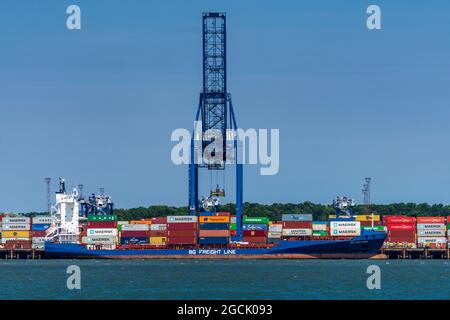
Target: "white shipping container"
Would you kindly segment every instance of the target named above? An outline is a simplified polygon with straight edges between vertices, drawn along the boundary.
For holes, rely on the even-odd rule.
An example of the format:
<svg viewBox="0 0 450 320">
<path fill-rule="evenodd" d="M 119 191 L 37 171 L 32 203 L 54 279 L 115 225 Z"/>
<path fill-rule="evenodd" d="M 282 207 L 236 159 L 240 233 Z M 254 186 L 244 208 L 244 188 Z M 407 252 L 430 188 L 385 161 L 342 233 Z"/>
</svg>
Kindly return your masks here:
<svg viewBox="0 0 450 320">
<path fill-rule="evenodd" d="M 4 223 L 2 226 L 2 230 L 9 231 L 24 231 L 31 230 L 30 226 L 32 225 L 28 224 L 20 223 L 8 224 L 10 223 L 6 224 Z"/>
<path fill-rule="evenodd" d="M 125 224 L 121 226 L 121 231 L 148 231 L 150 228 L 148 224 Z"/>
<path fill-rule="evenodd" d="M 430 229 L 424 229 L 426 230 L 421 229 L 423 230 L 418 230 L 417 234 L 418 236 L 427 237 L 445 237 L 446 235 L 446 230 Z"/>
<path fill-rule="evenodd" d="M 196 216 L 168 216 L 167 218 L 167 222 L 170 223 L 194 223 L 198 222 L 198 217 Z"/>
<path fill-rule="evenodd" d="M 32 218 L 32 223 L 35 224 L 52 224 L 53 222 L 53 218 L 50 216 L 37 216 Z"/>
<path fill-rule="evenodd" d="M 282 234 L 282 232 L 268 232 L 268 238 L 281 238 Z"/>
<path fill-rule="evenodd" d="M 32 243 L 32 249 L 44 249 L 44 246 L 46 246 L 42 243 Z"/>
<path fill-rule="evenodd" d="M 117 242 L 117 237 L 113 236 L 88 236 L 82 238 L 82 242 L 88 244 L 116 244 Z"/>
<path fill-rule="evenodd" d="M 2 244 L 6 244 L 7 241 L 30 241 L 30 239 L 28 238 L 1 238 L 1 242 Z"/>
<path fill-rule="evenodd" d="M 28 217 L 4 217 L 2 220 L 3 224 L 30 224 L 31 219 Z"/>
<path fill-rule="evenodd" d="M 330 235 L 333 236 L 359 236 L 361 232 L 360 228 L 332 228 L 330 231 Z"/>
<path fill-rule="evenodd" d="M 167 229 L 167 225 L 165 224 L 154 224 L 150 225 L 150 230 L 155 231 L 165 231 Z"/>
<path fill-rule="evenodd" d="M 118 234 L 118 230 L 114 228 L 100 228 L 96 229 L 87 229 L 87 235 L 90 236 L 117 236 Z"/>
<path fill-rule="evenodd" d="M 311 236 L 312 234 L 312 229 L 302 228 L 298 228 L 294 229 L 283 229 L 282 234 L 284 236 Z"/>
<path fill-rule="evenodd" d="M 356 229 L 360 229 L 360 222 L 358 221 L 331 221 L 330 224 L 330 229 L 337 228 Z"/>
<path fill-rule="evenodd" d="M 442 244 L 447 242 L 447 239 L 444 237 L 418 237 L 417 240 L 418 243 L 423 244 L 429 243 L 430 244 Z"/>
<path fill-rule="evenodd" d="M 441 223 L 429 223 L 425 224 L 417 224 L 417 228 L 418 230 L 422 230 L 426 229 L 426 230 L 430 229 L 437 230 L 446 230 L 446 225 Z"/>
<path fill-rule="evenodd" d="M 129 221 L 118 221 L 117 224 L 120 225 L 130 224 Z"/>
<path fill-rule="evenodd" d="M 32 239 L 32 243 L 35 244 L 44 244 L 45 240 L 45 237 L 33 237 Z"/>
<path fill-rule="evenodd" d="M 230 223 L 236 223 L 236 221 L 237 221 L 235 216 L 231 217 L 230 218 Z"/>
<path fill-rule="evenodd" d="M 269 225 L 269 232 L 277 232 L 281 233 L 282 232 L 283 226 L 282 224 L 271 224 L 273 225 Z"/>
<path fill-rule="evenodd" d="M 313 230 L 316 231 L 327 231 L 327 225 L 325 224 L 313 224 Z"/>
</svg>

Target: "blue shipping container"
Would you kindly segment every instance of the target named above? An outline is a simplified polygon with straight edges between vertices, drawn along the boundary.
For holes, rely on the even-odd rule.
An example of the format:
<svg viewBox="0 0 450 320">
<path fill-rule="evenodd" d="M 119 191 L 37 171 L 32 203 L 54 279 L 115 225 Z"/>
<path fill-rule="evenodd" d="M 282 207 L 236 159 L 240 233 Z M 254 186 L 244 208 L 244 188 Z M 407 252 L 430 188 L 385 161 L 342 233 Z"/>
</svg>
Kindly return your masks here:
<svg viewBox="0 0 450 320">
<path fill-rule="evenodd" d="M 329 219 L 330 222 L 335 221 L 339 222 L 342 221 L 340 222 L 347 221 L 355 221 L 355 218 L 333 218 Z"/>
<path fill-rule="evenodd" d="M 243 230 L 268 230 L 268 225 L 266 224 L 243 224 L 242 229 Z"/>
<path fill-rule="evenodd" d="M 229 228 L 229 224 L 227 223 L 200 223 L 199 225 L 199 229 L 202 230 L 228 230 Z"/>
<path fill-rule="evenodd" d="M 313 219 L 312 214 L 283 214 L 282 217 L 282 221 L 312 221 Z"/>
<path fill-rule="evenodd" d="M 121 241 L 119 242 L 123 245 L 130 244 L 144 244 L 148 243 L 148 238 L 146 237 L 121 237 Z"/>
<path fill-rule="evenodd" d="M 202 212 L 198 215 L 203 216 L 216 216 L 216 213 L 214 212 Z"/>
<path fill-rule="evenodd" d="M 50 228 L 50 224 L 32 224 L 32 230 L 35 231 L 44 231 Z"/>
<path fill-rule="evenodd" d="M 203 238 L 199 238 L 199 244 L 228 244 L 229 242 L 229 238 L 227 237 L 201 237 Z"/>
</svg>

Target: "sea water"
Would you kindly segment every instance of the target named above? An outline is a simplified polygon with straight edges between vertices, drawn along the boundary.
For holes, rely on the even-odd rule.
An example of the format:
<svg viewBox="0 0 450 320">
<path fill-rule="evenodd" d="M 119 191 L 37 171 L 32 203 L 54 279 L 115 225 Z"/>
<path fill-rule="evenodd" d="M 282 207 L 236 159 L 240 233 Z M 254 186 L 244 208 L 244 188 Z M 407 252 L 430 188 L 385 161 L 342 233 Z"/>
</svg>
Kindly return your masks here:
<svg viewBox="0 0 450 320">
<path fill-rule="evenodd" d="M 450 261 L 446 260 L 204 260 L 18 260 L 2 260 L 0 264 L 0 299 L 136 299 L 143 300 L 166 299 L 303 299 L 311 300 L 326 299 L 450 299 Z M 368 289 L 368 279 L 371 275 L 367 268 L 372 265 L 380 266 L 379 289 Z M 67 284 L 69 277 L 74 276 L 68 266 L 79 266 L 79 290 Z"/>
</svg>

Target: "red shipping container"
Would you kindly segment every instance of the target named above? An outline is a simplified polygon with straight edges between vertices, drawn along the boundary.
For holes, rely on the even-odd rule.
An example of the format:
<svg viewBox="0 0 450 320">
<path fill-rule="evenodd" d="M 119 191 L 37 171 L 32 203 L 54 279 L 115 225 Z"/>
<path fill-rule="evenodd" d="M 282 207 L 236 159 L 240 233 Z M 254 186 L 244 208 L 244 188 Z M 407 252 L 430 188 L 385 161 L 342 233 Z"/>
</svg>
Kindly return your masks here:
<svg viewBox="0 0 450 320">
<path fill-rule="evenodd" d="M 444 224 L 445 222 L 445 217 L 417 217 L 417 222 L 418 224 L 435 223 L 440 223 Z"/>
<path fill-rule="evenodd" d="M 389 230 L 388 233 L 388 242 L 402 242 L 415 243 L 416 239 L 416 235 L 415 230 Z"/>
<path fill-rule="evenodd" d="M 148 219 L 146 220 L 150 220 L 152 223 L 153 224 L 166 224 L 167 222 L 167 217 L 153 217 L 155 218 Z"/>
<path fill-rule="evenodd" d="M 149 236 L 152 237 L 167 237 L 167 231 L 165 230 L 152 230 L 150 231 L 149 232 Z"/>
<path fill-rule="evenodd" d="M 4 248 L 7 249 L 31 249 L 32 245 L 32 241 L 26 240 L 9 240 L 11 241 L 6 241 L 5 245 L 4 243 Z"/>
<path fill-rule="evenodd" d="M 237 231 L 235 230 L 231 230 L 231 236 L 237 236 Z"/>
<path fill-rule="evenodd" d="M 283 221 L 282 224 L 283 224 L 283 228 L 288 229 L 304 228 L 308 229 L 312 229 L 312 221 Z"/>
<path fill-rule="evenodd" d="M 148 231 L 122 231 L 121 233 L 121 237 L 149 237 L 149 235 Z"/>
<path fill-rule="evenodd" d="M 113 221 L 89 221 L 87 227 L 88 228 L 117 228 L 117 222 Z"/>
<path fill-rule="evenodd" d="M 265 237 L 243 237 L 243 241 L 245 242 L 254 243 L 267 243 L 267 238 Z"/>
<path fill-rule="evenodd" d="M 372 226 L 372 222 L 370 221 L 360 221 L 360 226 Z M 383 225 L 381 221 L 374 221 L 373 225 L 376 226 L 381 226 Z"/>
<path fill-rule="evenodd" d="M 230 212 L 218 212 L 217 211 L 216 216 L 230 216 Z"/>
<path fill-rule="evenodd" d="M 267 237 L 267 231 L 263 230 L 244 230 L 243 232 L 243 236 L 246 237 Z"/>
<path fill-rule="evenodd" d="M 168 230 L 167 232 L 167 236 L 170 237 L 196 237 L 197 235 L 197 230 Z"/>
<path fill-rule="evenodd" d="M 414 244 L 416 241 L 415 242 L 415 237 L 388 237 L 388 238 L 387 242 L 398 243 L 410 243 Z"/>
<path fill-rule="evenodd" d="M 395 224 L 393 225 L 389 225 L 387 226 L 388 230 L 405 230 L 412 231 L 416 230 L 416 225 L 414 224 Z"/>
<path fill-rule="evenodd" d="M 412 217 L 402 216 L 387 216 L 386 219 L 386 221 L 384 216 L 382 220 L 387 222 L 387 225 L 394 224 L 415 224 L 416 222 L 416 218 Z"/>
<path fill-rule="evenodd" d="M 170 223 L 168 224 L 167 225 L 167 230 L 172 230 L 170 231 L 177 230 L 196 230 L 197 228 L 197 223 Z"/>
<path fill-rule="evenodd" d="M 31 237 L 45 237 L 46 235 L 46 231 L 44 230 L 40 231 L 31 231 Z"/>
<path fill-rule="evenodd" d="M 191 244 L 196 244 L 197 242 L 197 237 L 170 237 L 166 239 L 166 244 L 172 245 Z"/>
</svg>

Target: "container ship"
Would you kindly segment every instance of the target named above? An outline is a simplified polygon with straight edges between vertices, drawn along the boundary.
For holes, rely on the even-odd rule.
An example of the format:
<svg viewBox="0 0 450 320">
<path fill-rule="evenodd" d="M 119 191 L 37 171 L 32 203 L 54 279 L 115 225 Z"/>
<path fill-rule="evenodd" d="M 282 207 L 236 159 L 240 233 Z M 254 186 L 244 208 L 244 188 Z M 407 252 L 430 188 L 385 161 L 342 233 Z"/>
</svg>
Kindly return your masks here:
<svg viewBox="0 0 450 320">
<path fill-rule="evenodd" d="M 361 222 L 351 217 L 337 217 L 324 222 L 320 221 L 313 221 L 311 214 L 284 214 L 281 221 L 273 222 L 264 217 L 243 217 L 241 226 L 243 237 L 238 241 L 232 239 L 238 233 L 236 217 L 227 212 L 205 211 L 198 216 L 187 215 L 160 217 L 134 221 L 118 221 L 112 210 L 113 206 L 111 198 L 106 196 L 92 197 L 89 202 L 78 196 L 76 189 L 69 193 L 65 190 L 65 180 L 60 180 L 60 190 L 56 194 L 56 212 L 52 226 L 48 229 L 44 249 L 46 258 L 75 259 L 216 259 L 309 259 L 317 258 L 332 259 L 355 259 L 378 258 L 380 249 L 385 241 L 386 233 L 372 225 L 368 227 L 361 227 Z M 345 206 L 345 202 L 339 202 L 340 206 Z"/>
</svg>

